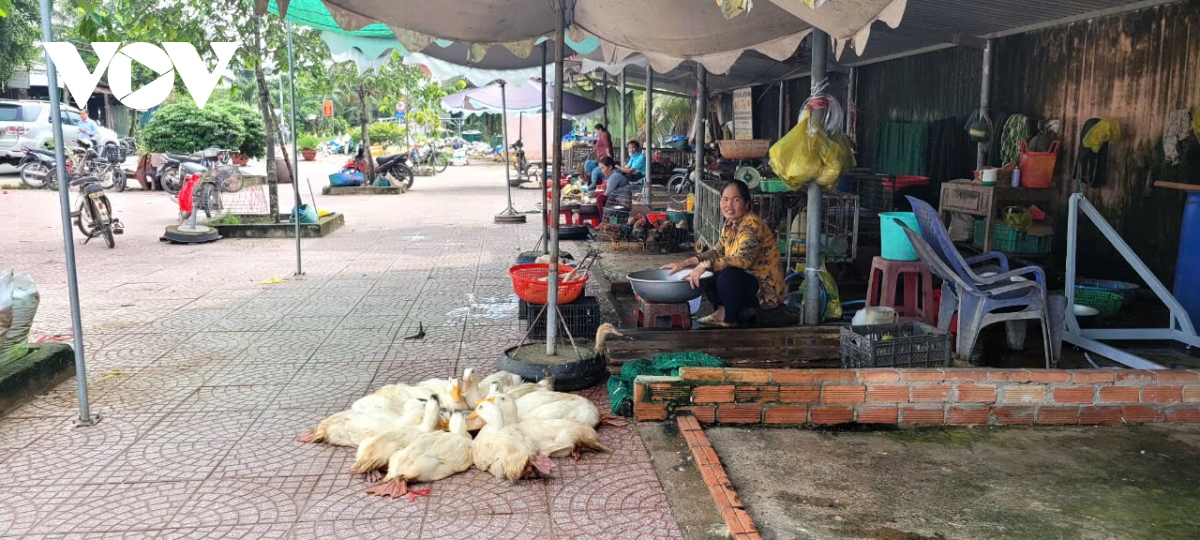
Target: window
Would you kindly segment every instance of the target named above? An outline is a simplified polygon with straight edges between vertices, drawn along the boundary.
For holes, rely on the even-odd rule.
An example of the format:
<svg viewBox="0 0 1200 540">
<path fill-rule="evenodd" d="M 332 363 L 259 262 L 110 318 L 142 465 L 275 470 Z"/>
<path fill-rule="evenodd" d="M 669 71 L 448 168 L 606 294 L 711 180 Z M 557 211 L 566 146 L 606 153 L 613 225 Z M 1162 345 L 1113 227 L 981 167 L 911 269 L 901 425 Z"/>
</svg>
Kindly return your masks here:
<svg viewBox="0 0 1200 540">
<path fill-rule="evenodd" d="M 14 103 L 5 103 L 0 105 L 0 121 L 13 122 L 35 122 L 40 112 L 40 107 L 36 105 L 22 105 Z"/>
<path fill-rule="evenodd" d="M 63 113 L 64 117 L 64 123 L 71 125 L 78 125 L 81 121 L 81 117 L 77 112 L 71 111 L 66 111 Z"/>
</svg>

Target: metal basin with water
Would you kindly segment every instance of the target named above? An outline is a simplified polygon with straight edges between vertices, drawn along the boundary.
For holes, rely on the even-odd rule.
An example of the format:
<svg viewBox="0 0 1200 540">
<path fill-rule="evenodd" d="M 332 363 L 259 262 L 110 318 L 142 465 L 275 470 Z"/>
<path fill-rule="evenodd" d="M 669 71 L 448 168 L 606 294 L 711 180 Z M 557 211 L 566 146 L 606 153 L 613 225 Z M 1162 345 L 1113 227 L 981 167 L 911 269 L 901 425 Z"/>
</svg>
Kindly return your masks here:
<svg viewBox="0 0 1200 540">
<path fill-rule="evenodd" d="M 685 303 L 701 296 L 703 289 L 703 282 L 699 288 L 694 288 L 686 281 L 686 277 L 691 270 L 686 269 L 671 275 L 667 270 L 647 270 L 630 273 L 627 277 L 635 293 L 645 301 L 653 303 Z M 709 280 L 712 276 L 712 272 L 705 272 L 701 280 Z"/>
</svg>

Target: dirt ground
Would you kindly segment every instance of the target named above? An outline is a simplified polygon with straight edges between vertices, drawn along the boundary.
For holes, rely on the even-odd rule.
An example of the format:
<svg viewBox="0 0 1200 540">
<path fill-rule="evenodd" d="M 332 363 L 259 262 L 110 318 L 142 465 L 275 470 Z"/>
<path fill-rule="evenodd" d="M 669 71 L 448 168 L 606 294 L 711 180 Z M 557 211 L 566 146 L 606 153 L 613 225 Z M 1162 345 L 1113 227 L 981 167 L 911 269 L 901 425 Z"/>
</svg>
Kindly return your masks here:
<svg viewBox="0 0 1200 540">
<path fill-rule="evenodd" d="M 953 429 L 825 432 L 795 429 L 713 428 L 706 430 L 739 494 L 765 539 L 881 539 L 892 540 L 1038 538 L 1120 539 L 1148 538 L 1167 539 L 1200 538 L 1200 426 L 1146 426 L 1045 429 Z"/>
</svg>

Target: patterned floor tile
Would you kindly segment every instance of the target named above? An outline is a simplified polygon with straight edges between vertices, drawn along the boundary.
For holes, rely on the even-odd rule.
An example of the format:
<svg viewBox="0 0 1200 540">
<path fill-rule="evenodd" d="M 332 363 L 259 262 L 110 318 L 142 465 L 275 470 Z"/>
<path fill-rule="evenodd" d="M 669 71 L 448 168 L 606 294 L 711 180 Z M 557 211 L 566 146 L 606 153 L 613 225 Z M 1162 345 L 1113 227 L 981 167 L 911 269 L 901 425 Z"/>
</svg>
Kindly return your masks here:
<svg viewBox="0 0 1200 540">
<path fill-rule="evenodd" d="M 419 538 L 430 539 L 461 538 L 507 540 L 512 539 L 533 540 L 554 538 L 551 532 L 550 519 L 543 510 L 537 513 L 497 514 L 438 512 L 432 512 L 426 519 Z"/>
<path fill-rule="evenodd" d="M 427 485 L 417 485 L 417 488 L 430 488 L 429 503 L 432 508 L 442 508 L 461 514 L 477 514 L 484 515 L 540 512 L 545 514 L 548 508 L 547 489 L 546 482 L 542 480 L 525 480 L 512 484 L 496 478 L 489 474 L 473 468 L 467 471 Z"/>
<path fill-rule="evenodd" d="M 550 479 L 548 488 L 554 510 L 571 512 L 593 510 L 632 510 L 665 507 L 668 502 L 650 463 L 633 463 L 617 465 L 587 465 L 563 466 L 555 469 L 556 475 Z M 560 463 L 568 460 L 556 460 Z"/>
<path fill-rule="evenodd" d="M 366 482 L 361 475 L 352 475 L 334 469 L 332 473 L 315 478 L 313 488 L 300 516 L 297 532 L 307 527 L 310 531 L 313 523 L 331 523 L 336 522 L 382 520 L 389 521 L 399 530 L 418 529 L 428 507 L 428 497 L 422 497 L 411 503 L 406 498 L 396 499 L 373 496 L 365 491 L 374 485 Z"/>
<path fill-rule="evenodd" d="M 132 445 L 155 421 L 155 417 L 145 416 L 126 418 L 105 418 L 93 426 L 75 427 L 73 419 L 42 419 L 53 426 L 50 432 L 16 452 L 0 466 L 0 486 L 30 486 L 47 484 L 64 485 L 83 484 L 102 472 L 123 452 Z"/>
<path fill-rule="evenodd" d="M 277 523 L 291 523 L 297 520 L 299 506 L 306 497 L 311 485 L 290 479 L 267 482 L 233 479 L 218 479 L 204 482 L 171 519 L 168 526 L 175 528 L 198 528 L 202 527 L 231 528 Z"/>
<path fill-rule="evenodd" d="M 630 510 L 610 511 L 598 510 L 556 511 L 551 514 L 555 539 L 595 539 L 600 538 L 618 540 L 669 540 L 682 539 L 683 536 L 665 504 L 652 510 Z"/>
<path fill-rule="evenodd" d="M 59 499 L 59 505 L 34 527 L 34 533 L 94 533 L 136 531 L 144 532 L 163 528 L 175 513 L 186 504 L 200 486 L 200 482 L 156 482 L 135 484 L 99 484 L 80 486 L 55 486 L 43 488 L 46 493 Z"/>
<path fill-rule="evenodd" d="M 158 539 L 163 540 L 274 540 L 288 538 L 292 528 L 293 523 L 273 523 L 265 524 L 238 526 L 228 526 L 164 529 Z"/>
</svg>

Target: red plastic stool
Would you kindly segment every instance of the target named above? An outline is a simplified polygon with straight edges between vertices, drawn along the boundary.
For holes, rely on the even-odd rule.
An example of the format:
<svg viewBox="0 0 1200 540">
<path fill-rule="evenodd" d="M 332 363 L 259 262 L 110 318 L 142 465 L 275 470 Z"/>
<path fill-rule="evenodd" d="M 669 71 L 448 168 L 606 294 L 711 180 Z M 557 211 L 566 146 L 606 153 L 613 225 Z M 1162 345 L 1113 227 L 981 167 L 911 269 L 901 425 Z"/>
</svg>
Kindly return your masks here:
<svg viewBox="0 0 1200 540">
<path fill-rule="evenodd" d="M 666 328 L 678 328 L 687 329 L 691 327 L 690 321 L 691 311 L 688 303 L 650 303 L 638 297 L 639 305 L 635 311 L 637 327 Z"/>
<path fill-rule="evenodd" d="M 873 257 L 866 303 L 867 308 L 881 306 L 892 307 L 903 320 L 924 322 L 931 325 L 936 325 L 936 315 L 938 304 L 934 298 L 932 274 L 926 264 L 920 261 L 893 261 L 878 257 Z M 896 292 L 903 285 L 903 304 L 897 304 Z"/>
<path fill-rule="evenodd" d="M 574 220 L 576 224 L 589 224 L 594 227 L 599 227 L 601 220 L 601 213 L 583 213 L 578 210 L 572 210 Z"/>
</svg>

